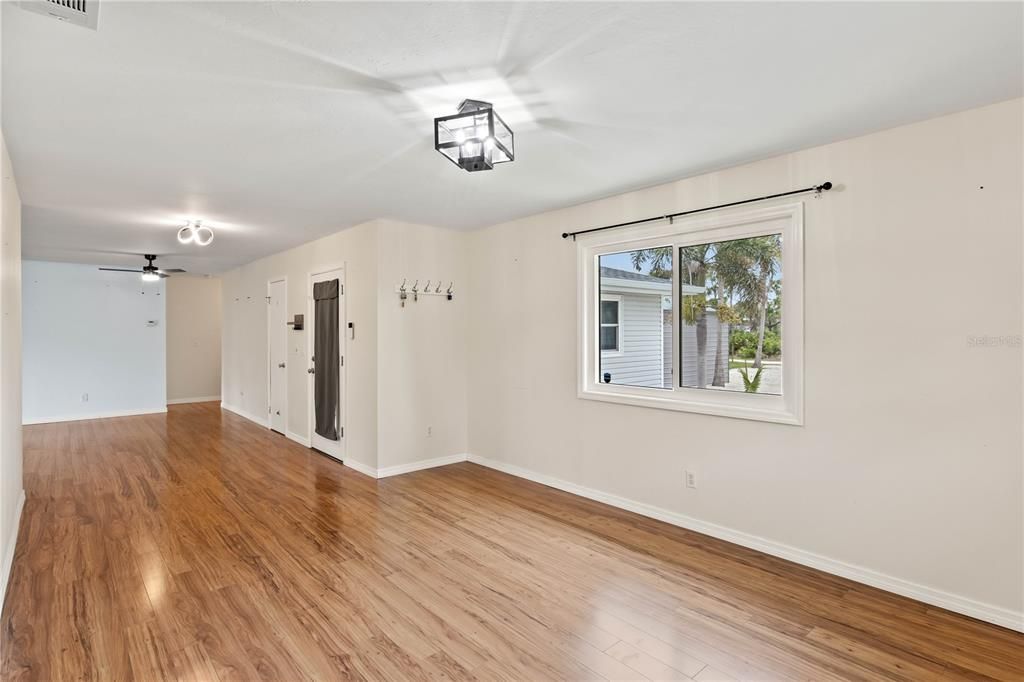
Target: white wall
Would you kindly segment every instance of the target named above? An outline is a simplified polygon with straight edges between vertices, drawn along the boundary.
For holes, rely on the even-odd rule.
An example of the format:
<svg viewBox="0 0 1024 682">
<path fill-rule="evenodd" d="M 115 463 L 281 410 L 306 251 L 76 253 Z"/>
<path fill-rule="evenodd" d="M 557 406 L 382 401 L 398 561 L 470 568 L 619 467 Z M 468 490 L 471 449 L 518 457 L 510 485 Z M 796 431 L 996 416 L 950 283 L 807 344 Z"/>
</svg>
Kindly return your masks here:
<svg viewBox="0 0 1024 682">
<path fill-rule="evenodd" d="M 212 277 L 194 277 L 177 275 L 165 280 L 166 294 L 166 351 L 167 403 L 191 402 L 201 400 L 219 400 L 221 387 L 221 346 L 222 302 L 221 279 Z"/>
<path fill-rule="evenodd" d="M 1015 336 L 1022 334 L 1022 102 L 1015 100 L 507 223 L 471 234 L 469 438 L 471 452 L 498 466 L 638 508 L 653 514 L 1005 624 L 1022 627 L 1024 514 L 1022 491 L 1022 355 L 1020 345 L 971 346 L 970 336 Z M 577 286 L 574 244 L 562 232 L 711 205 L 823 182 L 838 184 L 829 195 L 806 199 L 806 425 L 797 427 L 587 401 L 577 399 Z M 685 469 L 698 472 L 698 489 L 684 488 Z"/>
<path fill-rule="evenodd" d="M 23 265 L 23 388 L 24 424 L 166 411 L 166 383 L 165 282 L 143 283 L 137 274 L 101 271 L 95 265 L 26 261 Z"/>
<path fill-rule="evenodd" d="M 22 339 L 21 334 L 21 206 L 13 170 L 2 135 L 0 135 L 0 157 L 2 177 L 2 190 L 0 194 L 0 606 L 1 610 L 11 568 L 24 494 L 23 489 L 21 364 Z"/>
<path fill-rule="evenodd" d="M 346 339 L 345 461 L 365 471 L 387 475 L 418 461 L 466 454 L 466 312 L 468 305 L 464 288 L 452 302 L 440 297 L 425 297 L 402 310 L 393 288 L 408 276 L 410 288 L 415 279 L 440 278 L 460 284 L 465 283 L 465 236 L 440 228 L 377 219 L 238 268 L 223 276 L 224 315 L 222 401 L 226 407 L 263 424 L 267 411 L 267 316 L 265 297 L 269 279 L 288 278 L 288 319 L 299 313 L 308 316 L 308 281 L 311 272 L 324 266 L 345 265 L 346 316 L 355 326 L 355 339 Z M 288 436 L 303 443 L 309 440 L 307 330 L 289 332 Z"/>
<path fill-rule="evenodd" d="M 377 466 L 377 336 L 377 248 L 376 223 L 372 221 L 251 263 L 223 275 L 223 322 L 222 401 L 224 406 L 257 421 L 266 421 L 268 407 L 267 380 L 267 284 L 271 279 L 287 278 L 287 319 L 292 320 L 295 314 L 308 315 L 310 272 L 345 265 L 345 302 L 347 319 L 356 325 L 356 339 L 345 341 L 346 391 L 345 420 L 346 458 L 374 471 Z M 287 431 L 290 437 L 308 442 L 310 435 L 310 415 L 308 403 L 309 359 L 307 349 L 307 328 L 301 331 L 289 330 Z"/>
</svg>

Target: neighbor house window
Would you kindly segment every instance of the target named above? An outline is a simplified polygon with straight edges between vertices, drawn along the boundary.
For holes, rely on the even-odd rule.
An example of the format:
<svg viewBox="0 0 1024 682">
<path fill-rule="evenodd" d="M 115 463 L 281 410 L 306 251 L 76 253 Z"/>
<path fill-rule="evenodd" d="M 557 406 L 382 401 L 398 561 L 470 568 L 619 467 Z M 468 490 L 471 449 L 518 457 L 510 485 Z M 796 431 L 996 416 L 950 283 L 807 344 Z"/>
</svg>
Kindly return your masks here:
<svg viewBox="0 0 1024 682">
<path fill-rule="evenodd" d="M 802 423 L 802 203 L 718 214 L 670 224 L 639 226 L 579 237 L 581 304 L 580 398 L 797 424 Z"/>
<path fill-rule="evenodd" d="M 600 310 L 600 347 L 602 352 L 620 352 L 620 318 L 621 298 L 602 295 Z"/>
</svg>

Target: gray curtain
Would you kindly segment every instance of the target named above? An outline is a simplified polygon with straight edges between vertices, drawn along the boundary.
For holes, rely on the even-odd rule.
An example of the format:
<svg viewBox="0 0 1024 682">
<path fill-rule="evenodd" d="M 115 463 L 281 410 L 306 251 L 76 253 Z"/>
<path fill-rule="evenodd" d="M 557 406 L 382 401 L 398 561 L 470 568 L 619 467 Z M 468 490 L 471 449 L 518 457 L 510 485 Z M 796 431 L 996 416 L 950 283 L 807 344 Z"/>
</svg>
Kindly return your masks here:
<svg viewBox="0 0 1024 682">
<path fill-rule="evenodd" d="M 338 441 L 339 389 L 339 279 L 314 284 L 313 292 L 314 302 L 314 321 L 315 337 L 314 341 L 315 395 L 315 432 L 326 439 Z"/>
</svg>

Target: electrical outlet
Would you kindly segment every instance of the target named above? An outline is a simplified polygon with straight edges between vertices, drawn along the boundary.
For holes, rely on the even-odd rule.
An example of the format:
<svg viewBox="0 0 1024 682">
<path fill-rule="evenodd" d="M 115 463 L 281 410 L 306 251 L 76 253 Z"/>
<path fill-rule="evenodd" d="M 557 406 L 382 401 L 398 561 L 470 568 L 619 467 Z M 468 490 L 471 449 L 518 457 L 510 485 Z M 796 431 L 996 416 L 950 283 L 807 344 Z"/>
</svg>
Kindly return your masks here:
<svg viewBox="0 0 1024 682">
<path fill-rule="evenodd" d="M 428 426 L 427 429 L 427 436 L 430 437 L 432 436 L 432 426 Z"/>
<path fill-rule="evenodd" d="M 697 489 L 697 481 L 695 472 L 690 471 L 686 470 L 685 473 L 685 482 L 687 488 Z"/>
<path fill-rule="evenodd" d="M 83 393 L 81 398 L 82 402 L 88 402 L 89 398 L 89 394 L 87 393 Z"/>
</svg>

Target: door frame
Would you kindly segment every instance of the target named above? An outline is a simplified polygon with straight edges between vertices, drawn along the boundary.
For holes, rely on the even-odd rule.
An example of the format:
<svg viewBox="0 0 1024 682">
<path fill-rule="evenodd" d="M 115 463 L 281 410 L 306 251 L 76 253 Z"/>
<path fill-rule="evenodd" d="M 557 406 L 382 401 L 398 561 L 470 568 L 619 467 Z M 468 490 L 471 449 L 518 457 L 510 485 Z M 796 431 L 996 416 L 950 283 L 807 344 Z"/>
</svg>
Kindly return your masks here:
<svg viewBox="0 0 1024 682">
<path fill-rule="evenodd" d="M 307 292 L 307 319 L 309 323 L 306 328 L 306 342 L 307 350 L 306 358 L 307 371 L 312 361 L 315 329 L 313 290 L 312 277 L 334 271 L 339 271 L 338 281 L 341 288 L 340 297 L 344 297 L 348 294 L 345 286 L 346 278 L 346 262 L 315 265 L 307 274 L 306 282 Z M 339 314 L 339 351 L 346 363 L 341 369 L 339 381 L 339 399 L 341 403 L 340 416 L 341 426 L 344 430 L 348 423 L 347 414 L 348 402 L 347 397 L 347 335 L 345 331 L 347 327 L 348 307 L 346 298 L 344 306 L 344 315 Z M 307 373 L 307 405 L 309 446 L 313 448 L 315 429 L 315 413 L 314 398 L 315 376 Z M 337 459 L 343 463 L 347 451 L 346 440 L 347 434 L 340 436 L 341 454 Z M 328 453 L 322 453 L 330 457 L 334 457 Z"/>
<path fill-rule="evenodd" d="M 284 285 L 285 318 L 287 321 L 288 280 L 287 276 L 279 276 L 267 279 L 266 301 L 268 305 L 267 310 L 267 333 L 266 356 L 266 381 L 267 389 L 266 393 L 268 410 L 267 425 L 268 429 L 272 430 L 271 377 L 272 373 L 271 342 L 271 337 L 273 333 L 272 322 L 272 316 L 270 308 L 271 285 L 282 281 Z M 281 434 L 287 436 L 288 428 L 288 410 L 289 406 L 288 393 L 288 387 L 286 382 L 284 393 L 284 399 L 283 414 L 285 426 L 285 431 Z M 286 334 L 285 348 L 286 362 L 288 355 L 288 343 Z M 288 373 L 286 364 L 286 378 Z"/>
</svg>

